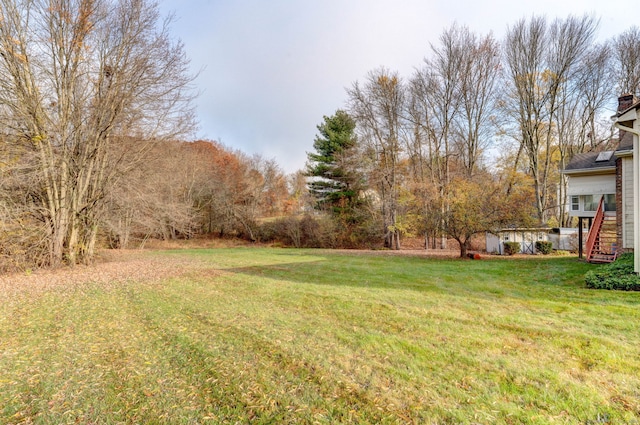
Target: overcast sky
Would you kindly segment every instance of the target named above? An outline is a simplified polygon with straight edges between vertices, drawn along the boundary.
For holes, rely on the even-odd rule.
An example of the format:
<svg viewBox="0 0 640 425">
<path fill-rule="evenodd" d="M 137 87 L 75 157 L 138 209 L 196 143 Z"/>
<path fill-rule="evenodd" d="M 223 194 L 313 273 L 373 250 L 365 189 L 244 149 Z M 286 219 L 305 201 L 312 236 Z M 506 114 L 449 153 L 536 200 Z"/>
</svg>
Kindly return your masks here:
<svg viewBox="0 0 640 425">
<path fill-rule="evenodd" d="M 524 17 L 543 15 L 550 19 L 590 13 L 600 19 L 599 38 L 606 39 L 627 29 L 640 20 L 632 16 L 637 7 L 633 0 L 498 0 L 494 1 L 470 0 L 448 1 L 422 0 L 160 0 L 161 12 L 176 14 L 172 29 L 175 37 L 183 41 L 194 73 L 200 72 L 195 82 L 200 95 L 196 103 L 200 125 L 193 137 L 220 141 L 229 147 L 276 160 L 285 172 L 293 172 L 303 167 L 323 116 L 345 107 L 347 97 L 345 89 L 374 69 L 383 66 L 407 78 L 429 53 L 429 43 L 437 44 L 440 34 L 455 21 L 480 34 L 492 33 L 501 40 L 507 26 Z"/>
</svg>

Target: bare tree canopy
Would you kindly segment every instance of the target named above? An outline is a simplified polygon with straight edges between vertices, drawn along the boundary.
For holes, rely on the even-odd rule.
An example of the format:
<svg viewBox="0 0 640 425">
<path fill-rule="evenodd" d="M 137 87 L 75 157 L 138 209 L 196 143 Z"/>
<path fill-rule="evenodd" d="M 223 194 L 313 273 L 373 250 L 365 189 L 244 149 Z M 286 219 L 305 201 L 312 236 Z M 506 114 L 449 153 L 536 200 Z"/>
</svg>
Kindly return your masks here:
<svg viewBox="0 0 640 425">
<path fill-rule="evenodd" d="M 2 142 L 22 166 L 12 172 L 23 174 L 27 192 L 25 210 L 15 213 L 42 225 L 47 254 L 43 262 L 53 265 L 90 260 L 93 255 L 97 232 L 107 193 L 139 157 L 136 140 L 154 140 L 182 134 L 193 125 L 191 78 L 187 71 L 188 63 L 181 43 L 172 41 L 168 31 L 169 19 L 161 21 L 156 3 L 148 0 L 0 0 L 0 123 L 6 133 Z"/>
<path fill-rule="evenodd" d="M 323 119 L 306 171 L 316 195 L 333 215 L 308 214 L 313 204 L 302 172 L 288 180 L 274 161 L 248 155 L 214 141 L 184 141 L 194 128 L 193 89 L 183 45 L 170 36 L 171 17 L 161 17 L 156 0 L 0 0 L 0 270 L 45 266 L 90 262 L 97 246 L 126 247 L 152 238 L 167 239 L 212 235 L 262 241 L 284 236 L 296 246 L 380 246 L 399 250 L 402 238 L 424 237 L 424 247 L 447 248 L 447 238 L 458 241 L 463 255 L 475 234 L 504 225 L 570 226 L 572 219 L 566 208 L 567 181 L 561 172 L 576 153 L 613 148 L 615 144 L 609 119 L 617 95 L 640 92 L 640 30 L 636 26 L 605 42 L 594 43 L 598 20 L 588 15 L 554 20 L 533 16 L 510 25 L 501 44 L 490 34 L 476 34 L 464 25 L 452 24 L 429 46 L 422 64 L 406 78 L 382 66 L 348 87 L 346 109 Z"/>
<path fill-rule="evenodd" d="M 613 73 L 615 77 L 618 91 L 618 95 L 627 93 L 640 95 L 640 28 L 634 26 L 613 39 Z"/>
<path fill-rule="evenodd" d="M 553 191 L 549 184 L 554 171 L 551 161 L 555 139 L 554 128 L 551 124 L 556 118 L 561 102 L 560 96 L 564 85 L 578 74 L 580 64 L 592 44 L 598 21 L 589 16 L 579 17 L 571 16 L 563 20 L 557 19 L 550 23 L 543 17 L 533 17 L 528 20 L 521 20 L 507 30 L 504 46 L 505 59 L 511 91 L 508 107 L 518 126 L 518 138 L 529 162 L 528 167 L 533 178 L 539 222 L 547 222 L 550 205 L 550 198 Z"/>
<path fill-rule="evenodd" d="M 398 221 L 398 205 L 400 178 L 399 170 L 402 148 L 401 140 L 405 126 L 403 124 L 403 113 L 405 101 L 405 95 L 404 84 L 398 74 L 382 67 L 369 73 L 365 84 L 361 85 L 356 82 L 348 91 L 351 116 L 355 119 L 361 140 L 366 146 L 366 150 L 371 167 L 369 171 L 369 178 L 372 184 L 378 189 L 381 196 L 381 212 L 383 217 L 384 239 L 386 248 L 400 249 L 399 231 L 397 227 Z"/>
</svg>

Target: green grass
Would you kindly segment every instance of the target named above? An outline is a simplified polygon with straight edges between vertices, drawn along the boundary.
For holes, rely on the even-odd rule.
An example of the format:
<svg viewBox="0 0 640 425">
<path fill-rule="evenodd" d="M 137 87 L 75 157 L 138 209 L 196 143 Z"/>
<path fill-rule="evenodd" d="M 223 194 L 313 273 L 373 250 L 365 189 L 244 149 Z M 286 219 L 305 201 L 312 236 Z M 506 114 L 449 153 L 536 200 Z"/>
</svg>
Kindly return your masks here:
<svg viewBox="0 0 640 425">
<path fill-rule="evenodd" d="M 584 274 L 595 267 L 572 258 L 498 259 L 472 261 L 337 254 L 323 250 L 230 249 L 156 252 L 168 261 L 189 259 L 194 264 L 188 274 L 151 282 L 130 282 L 107 285 L 92 284 L 15 294 L 0 305 L 0 423 L 72 424 L 79 423 L 117 424 L 142 423 L 176 424 L 223 423 L 493 423 L 520 424 L 577 423 L 640 423 L 640 293 L 585 290 Z"/>
</svg>

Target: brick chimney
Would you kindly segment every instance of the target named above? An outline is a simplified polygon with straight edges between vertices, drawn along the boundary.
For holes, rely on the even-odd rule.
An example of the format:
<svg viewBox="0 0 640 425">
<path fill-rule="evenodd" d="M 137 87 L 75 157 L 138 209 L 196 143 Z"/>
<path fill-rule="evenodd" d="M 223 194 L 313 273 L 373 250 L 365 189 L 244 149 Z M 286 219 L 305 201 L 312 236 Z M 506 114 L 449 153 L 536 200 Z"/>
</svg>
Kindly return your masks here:
<svg viewBox="0 0 640 425">
<path fill-rule="evenodd" d="M 617 116 L 621 116 L 621 113 L 625 111 L 637 103 L 638 100 L 634 94 L 627 93 L 618 97 L 618 101 Z M 631 143 L 631 139 L 624 138 L 629 133 L 619 128 L 618 133 L 618 148 L 626 145 Z"/>
<path fill-rule="evenodd" d="M 620 113 L 626 110 L 636 103 L 638 99 L 637 99 L 635 95 L 627 93 L 622 95 L 618 98 L 618 105 L 617 112 Z"/>
</svg>

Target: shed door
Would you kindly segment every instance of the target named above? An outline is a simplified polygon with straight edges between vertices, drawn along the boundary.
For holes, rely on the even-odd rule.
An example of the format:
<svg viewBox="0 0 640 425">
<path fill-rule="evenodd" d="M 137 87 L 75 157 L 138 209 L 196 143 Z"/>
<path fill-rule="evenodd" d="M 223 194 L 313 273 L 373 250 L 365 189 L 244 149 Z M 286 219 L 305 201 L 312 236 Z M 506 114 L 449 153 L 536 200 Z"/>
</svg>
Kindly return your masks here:
<svg viewBox="0 0 640 425">
<path fill-rule="evenodd" d="M 534 250 L 535 242 L 533 235 L 534 236 L 532 232 L 523 232 L 522 235 L 522 251 L 520 251 L 524 254 L 534 254 Z"/>
</svg>

